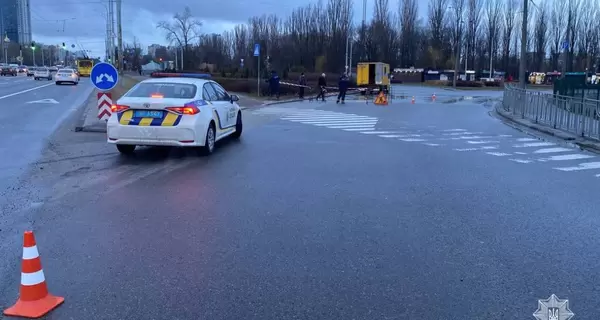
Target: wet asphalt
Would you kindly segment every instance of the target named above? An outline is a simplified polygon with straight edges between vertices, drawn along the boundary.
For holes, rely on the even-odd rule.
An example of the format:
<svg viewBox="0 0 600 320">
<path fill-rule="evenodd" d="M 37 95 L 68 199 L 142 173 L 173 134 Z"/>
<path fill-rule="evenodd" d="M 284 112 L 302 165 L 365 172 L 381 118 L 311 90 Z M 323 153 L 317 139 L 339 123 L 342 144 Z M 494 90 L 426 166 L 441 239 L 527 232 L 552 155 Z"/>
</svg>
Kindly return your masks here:
<svg viewBox="0 0 600 320">
<path fill-rule="evenodd" d="M 152 148 L 140 150 L 134 158 L 122 158 L 98 133 L 75 133 L 68 129 L 77 118 L 76 112 L 52 134 L 40 160 L 25 172 L 23 190 L 37 189 L 36 197 L 13 194 L 11 201 L 30 204 L 2 225 L 4 264 L 0 264 L 0 308 L 13 303 L 18 292 L 21 231 L 27 227 L 35 230 L 50 291 L 66 297 L 65 304 L 49 315 L 49 319 L 528 319 L 537 307 L 537 301 L 553 294 L 570 300 L 571 309 L 582 319 L 593 318 L 600 308 L 595 285 L 600 263 L 597 210 L 598 172 L 591 170 L 558 170 L 594 160 L 597 156 L 545 137 L 514 129 L 490 114 L 495 96 L 445 103 L 428 101 L 432 89 L 425 88 L 417 102 L 398 98 L 386 107 L 349 100 L 346 104 L 303 102 L 244 110 L 245 130 L 241 141 L 222 142 L 214 156 L 203 158 L 177 149 L 166 155 Z M 557 158 L 537 151 L 560 148 L 570 157 Z"/>
</svg>

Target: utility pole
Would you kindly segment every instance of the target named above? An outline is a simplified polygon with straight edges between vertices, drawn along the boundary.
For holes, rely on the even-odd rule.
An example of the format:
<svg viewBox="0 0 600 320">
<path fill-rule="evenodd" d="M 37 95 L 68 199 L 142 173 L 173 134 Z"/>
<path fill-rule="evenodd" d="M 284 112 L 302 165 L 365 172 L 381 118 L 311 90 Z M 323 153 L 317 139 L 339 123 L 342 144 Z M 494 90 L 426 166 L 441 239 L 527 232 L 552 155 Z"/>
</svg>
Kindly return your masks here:
<svg viewBox="0 0 600 320">
<path fill-rule="evenodd" d="M 114 18 L 114 0 L 109 0 L 108 3 L 108 38 L 109 44 L 108 42 L 109 57 L 111 64 L 116 65 L 115 56 L 114 38 L 115 36 L 114 27 L 115 23 Z"/>
<path fill-rule="evenodd" d="M 519 71 L 519 83 L 521 89 L 526 89 L 526 74 L 527 42 L 528 8 L 528 4 L 529 0 L 523 0 L 522 24 L 521 37 L 521 49 Z"/>
<path fill-rule="evenodd" d="M 118 58 L 119 62 L 118 63 L 119 73 L 122 73 L 124 69 L 123 66 L 123 55 L 122 34 L 122 4 L 122 0 L 116 0 L 117 14 L 117 20 L 118 52 Z"/>
</svg>

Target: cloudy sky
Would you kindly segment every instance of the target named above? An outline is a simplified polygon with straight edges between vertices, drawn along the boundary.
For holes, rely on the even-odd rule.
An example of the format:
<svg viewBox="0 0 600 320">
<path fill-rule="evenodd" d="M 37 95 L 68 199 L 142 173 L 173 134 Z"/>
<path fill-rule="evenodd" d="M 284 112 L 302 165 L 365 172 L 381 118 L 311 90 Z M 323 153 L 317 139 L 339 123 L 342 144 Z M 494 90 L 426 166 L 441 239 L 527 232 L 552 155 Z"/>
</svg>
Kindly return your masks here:
<svg viewBox="0 0 600 320">
<path fill-rule="evenodd" d="M 203 22 L 202 32 L 210 33 L 215 32 L 219 33 L 228 29 L 239 23 L 244 23 L 252 16 L 266 14 L 276 14 L 281 17 L 285 17 L 302 2 L 291 0 L 220 0 L 215 2 L 204 0 L 200 1 L 178 0 L 122 0 L 123 12 L 122 16 L 123 26 L 123 37 L 125 42 L 132 42 L 135 35 L 144 48 L 153 43 L 165 44 L 164 33 L 156 28 L 156 23 L 165 20 L 170 20 L 175 13 L 181 12 L 186 5 L 190 6 L 193 14 Z M 65 42 L 69 47 L 74 44 L 79 48 L 91 51 L 91 56 L 98 57 L 104 57 L 105 51 L 104 46 L 108 0 L 30 0 L 33 35 L 34 41 L 47 44 L 61 44 Z M 362 8 L 362 0 L 355 0 L 355 19 L 360 19 Z M 373 0 L 368 0 L 368 16 L 372 12 Z M 390 5 L 393 11 L 397 6 L 397 1 L 391 0 Z M 206 5 L 209 3 L 217 5 Z"/>
</svg>

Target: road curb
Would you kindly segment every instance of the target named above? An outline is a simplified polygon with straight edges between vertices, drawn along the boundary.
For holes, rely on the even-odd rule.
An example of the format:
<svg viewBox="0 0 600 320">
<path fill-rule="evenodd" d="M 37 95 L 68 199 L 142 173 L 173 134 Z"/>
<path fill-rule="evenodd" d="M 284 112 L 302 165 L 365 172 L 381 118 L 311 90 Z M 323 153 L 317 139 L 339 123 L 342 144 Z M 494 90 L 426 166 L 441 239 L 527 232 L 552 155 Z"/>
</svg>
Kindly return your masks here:
<svg viewBox="0 0 600 320">
<path fill-rule="evenodd" d="M 498 105 L 496 105 L 492 112 L 509 122 L 511 127 L 520 130 L 524 127 L 565 141 L 573 144 L 585 150 L 600 153 L 600 142 L 590 141 L 583 138 L 560 131 L 556 129 L 546 127 L 542 125 L 531 123 L 524 119 L 522 121 L 513 117 L 498 109 Z"/>
</svg>

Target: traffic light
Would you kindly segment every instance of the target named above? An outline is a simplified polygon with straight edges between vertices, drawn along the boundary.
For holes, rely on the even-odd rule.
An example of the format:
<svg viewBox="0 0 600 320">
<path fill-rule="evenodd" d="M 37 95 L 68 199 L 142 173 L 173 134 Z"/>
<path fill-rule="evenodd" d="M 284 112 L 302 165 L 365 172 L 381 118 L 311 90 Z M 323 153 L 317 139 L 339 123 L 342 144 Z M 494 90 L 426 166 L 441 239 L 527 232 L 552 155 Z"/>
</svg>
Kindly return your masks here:
<svg viewBox="0 0 600 320">
<path fill-rule="evenodd" d="M 65 43 L 63 41 L 62 46 L 64 50 L 66 47 Z"/>
<path fill-rule="evenodd" d="M 32 42 L 31 45 L 32 50 L 35 50 L 35 42 Z"/>
</svg>

